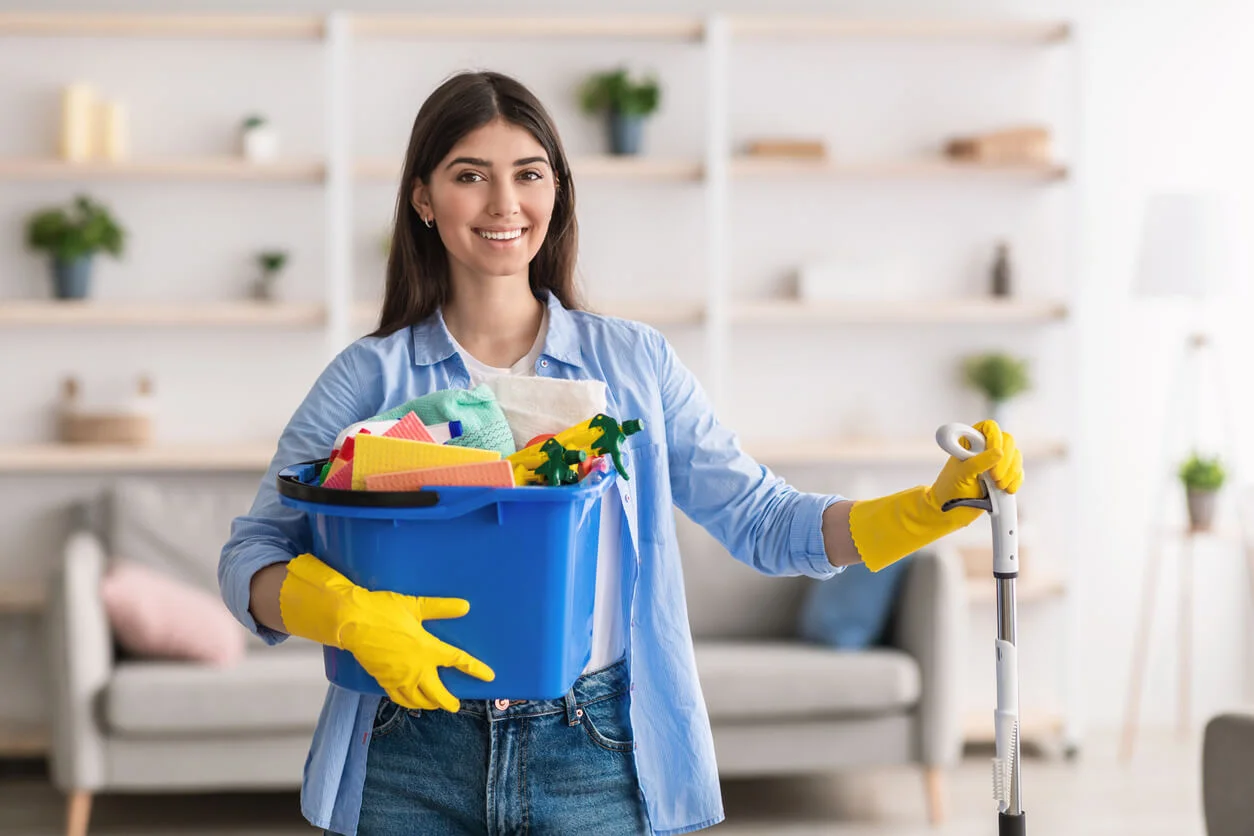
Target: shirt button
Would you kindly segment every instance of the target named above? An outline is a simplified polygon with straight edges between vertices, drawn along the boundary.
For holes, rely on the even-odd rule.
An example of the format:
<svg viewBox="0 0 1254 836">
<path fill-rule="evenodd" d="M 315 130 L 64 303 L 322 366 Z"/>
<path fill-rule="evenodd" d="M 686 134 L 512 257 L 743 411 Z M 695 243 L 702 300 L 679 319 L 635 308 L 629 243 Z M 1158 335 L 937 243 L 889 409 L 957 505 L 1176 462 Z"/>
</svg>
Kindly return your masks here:
<svg viewBox="0 0 1254 836">
<path fill-rule="evenodd" d="M 547 360 L 548 359 L 541 359 L 540 363 L 541 367 L 547 368 L 549 364 Z"/>
<path fill-rule="evenodd" d="M 503 711 L 507 709 L 510 705 L 510 701 L 506 699 L 498 699 L 493 703 L 498 710 Z"/>
<path fill-rule="evenodd" d="M 625 493 L 623 497 L 624 504 L 630 504 L 631 500 L 631 496 L 630 493 Z"/>
</svg>

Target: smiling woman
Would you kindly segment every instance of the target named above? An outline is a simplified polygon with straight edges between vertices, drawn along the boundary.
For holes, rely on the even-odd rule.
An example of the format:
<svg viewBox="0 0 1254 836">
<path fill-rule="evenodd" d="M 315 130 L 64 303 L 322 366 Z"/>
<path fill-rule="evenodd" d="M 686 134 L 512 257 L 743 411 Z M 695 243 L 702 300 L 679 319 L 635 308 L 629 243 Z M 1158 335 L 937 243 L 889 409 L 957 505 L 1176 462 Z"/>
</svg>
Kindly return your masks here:
<svg viewBox="0 0 1254 836">
<path fill-rule="evenodd" d="M 458 74 L 441 85 L 425 102 L 414 121 L 399 190 L 383 308 L 376 336 L 383 336 L 420 322 L 440 308 L 451 331 L 473 355 L 476 336 L 467 326 L 469 322 L 483 323 L 483 310 L 517 310 L 519 302 L 534 309 L 534 319 L 519 337 L 525 355 L 540 319 L 545 290 L 553 293 L 568 310 L 581 308 L 573 282 L 578 236 L 575 215 L 575 195 L 566 155 L 551 117 L 533 94 L 517 81 L 496 72 Z M 475 329 L 494 336 L 499 353 L 510 353 L 498 328 Z M 532 298 L 502 298 L 502 294 L 527 295 Z"/>
</svg>

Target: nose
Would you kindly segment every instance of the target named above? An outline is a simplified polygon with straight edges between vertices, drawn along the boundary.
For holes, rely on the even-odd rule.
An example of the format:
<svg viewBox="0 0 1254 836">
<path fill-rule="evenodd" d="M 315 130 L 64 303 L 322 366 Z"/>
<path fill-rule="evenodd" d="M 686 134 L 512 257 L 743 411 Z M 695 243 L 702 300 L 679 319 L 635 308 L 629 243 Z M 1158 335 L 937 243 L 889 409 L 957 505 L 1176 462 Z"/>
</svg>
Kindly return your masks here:
<svg viewBox="0 0 1254 836">
<path fill-rule="evenodd" d="M 493 217 L 506 218 L 518 213 L 519 206 L 516 188 L 512 178 L 496 178 L 492 186 L 488 211 Z"/>
</svg>

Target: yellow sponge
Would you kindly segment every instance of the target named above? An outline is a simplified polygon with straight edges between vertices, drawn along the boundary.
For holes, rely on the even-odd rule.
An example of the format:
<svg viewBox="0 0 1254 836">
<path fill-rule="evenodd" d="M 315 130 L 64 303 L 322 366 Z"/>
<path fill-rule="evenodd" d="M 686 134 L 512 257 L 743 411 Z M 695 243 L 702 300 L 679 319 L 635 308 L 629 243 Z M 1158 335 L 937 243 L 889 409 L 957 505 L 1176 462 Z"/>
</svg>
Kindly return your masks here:
<svg viewBox="0 0 1254 836">
<path fill-rule="evenodd" d="M 498 451 L 461 447 L 397 438 L 359 434 L 356 440 L 353 461 L 352 486 L 354 490 L 366 490 L 366 477 L 377 474 L 400 472 L 424 468 L 500 460 L 501 455 Z"/>
</svg>

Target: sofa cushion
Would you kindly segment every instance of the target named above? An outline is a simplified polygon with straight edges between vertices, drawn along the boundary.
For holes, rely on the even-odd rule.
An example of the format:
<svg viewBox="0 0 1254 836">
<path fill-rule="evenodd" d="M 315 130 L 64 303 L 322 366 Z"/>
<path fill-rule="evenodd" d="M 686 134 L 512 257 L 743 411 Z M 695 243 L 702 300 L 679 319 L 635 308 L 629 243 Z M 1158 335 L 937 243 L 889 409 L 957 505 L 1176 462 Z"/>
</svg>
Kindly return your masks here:
<svg viewBox="0 0 1254 836">
<path fill-rule="evenodd" d="M 117 734 L 140 736 L 224 734 L 306 729 L 313 732 L 328 688 L 320 648 L 306 653 L 248 653 L 233 667 L 223 668 L 182 662 L 132 661 L 120 663 L 102 695 L 102 712 L 105 724 Z"/>
<path fill-rule="evenodd" d="M 735 720 L 740 721 L 861 715 L 902 711 L 912 707 L 920 697 L 920 675 L 916 661 L 905 652 L 885 647 L 853 652 L 788 641 L 731 641 L 701 640 L 694 645 L 701 685 L 711 720 Z"/>
<path fill-rule="evenodd" d="M 912 554 L 873 573 L 863 562 L 848 566 L 834 577 L 824 580 L 812 580 L 798 620 L 798 633 L 805 639 L 840 649 L 861 650 L 881 643 L 886 632 L 903 582 L 911 561 Z"/>
</svg>

